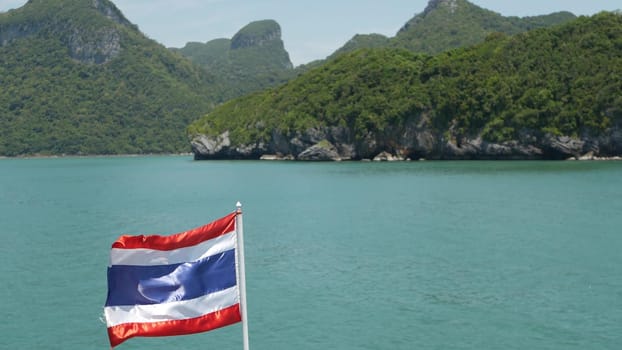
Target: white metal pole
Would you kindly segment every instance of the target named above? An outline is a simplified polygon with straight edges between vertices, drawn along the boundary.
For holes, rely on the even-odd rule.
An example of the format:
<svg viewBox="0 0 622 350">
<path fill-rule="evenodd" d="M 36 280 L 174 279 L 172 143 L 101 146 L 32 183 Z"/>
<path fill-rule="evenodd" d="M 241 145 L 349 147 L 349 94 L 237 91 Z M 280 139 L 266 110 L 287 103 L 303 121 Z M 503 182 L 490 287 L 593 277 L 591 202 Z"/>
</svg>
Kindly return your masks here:
<svg viewBox="0 0 622 350">
<path fill-rule="evenodd" d="M 237 201 L 236 208 L 236 225 L 238 257 L 240 292 L 240 302 L 242 318 L 243 338 L 243 345 L 244 350 L 249 350 L 248 324 L 247 313 L 246 290 L 245 269 L 244 250 L 243 231 L 242 208 L 242 204 Z"/>
</svg>

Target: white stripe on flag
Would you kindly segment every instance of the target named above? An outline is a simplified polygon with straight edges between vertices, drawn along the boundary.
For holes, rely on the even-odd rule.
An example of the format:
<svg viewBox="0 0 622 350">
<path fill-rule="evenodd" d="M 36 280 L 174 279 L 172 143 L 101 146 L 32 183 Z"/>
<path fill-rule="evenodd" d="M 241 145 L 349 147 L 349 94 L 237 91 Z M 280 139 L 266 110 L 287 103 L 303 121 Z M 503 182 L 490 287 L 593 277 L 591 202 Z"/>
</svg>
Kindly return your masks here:
<svg viewBox="0 0 622 350">
<path fill-rule="evenodd" d="M 239 295 L 237 285 L 228 289 L 190 300 L 148 305 L 136 305 L 105 307 L 104 311 L 107 323 L 107 328 L 126 323 L 142 323 L 188 319 L 198 317 L 221 310 L 239 303 Z"/>
<path fill-rule="evenodd" d="M 166 265 L 176 264 L 196 261 L 206 257 L 218 254 L 235 248 L 235 230 L 224 235 L 205 241 L 193 246 L 168 251 L 164 251 L 141 248 L 133 249 L 121 249 L 115 248 L 111 249 L 110 258 L 110 265 L 130 265 L 143 266 Z"/>
</svg>

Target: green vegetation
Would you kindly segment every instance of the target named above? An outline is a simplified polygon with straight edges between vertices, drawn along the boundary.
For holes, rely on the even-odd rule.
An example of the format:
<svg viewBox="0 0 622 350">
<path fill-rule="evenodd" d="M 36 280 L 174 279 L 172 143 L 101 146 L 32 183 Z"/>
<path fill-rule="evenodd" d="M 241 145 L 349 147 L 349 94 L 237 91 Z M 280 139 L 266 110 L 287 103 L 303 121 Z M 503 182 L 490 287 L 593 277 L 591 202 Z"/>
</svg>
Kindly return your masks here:
<svg viewBox="0 0 622 350">
<path fill-rule="evenodd" d="M 191 134 L 217 135 L 229 129 L 234 144 L 269 140 L 273 129 L 288 134 L 316 126 L 345 126 L 359 139 L 369 134 L 378 134 L 389 128 L 398 129 L 410 119 L 423 115 L 428 116 L 435 131 L 456 139 L 481 135 L 489 141 L 504 141 L 516 139 L 524 132 L 548 133 L 555 135 L 576 135 L 582 133 L 597 133 L 622 120 L 622 15 L 603 12 L 591 18 L 582 17 L 570 23 L 548 29 L 541 29 L 514 36 L 491 34 L 484 43 L 474 47 L 450 51 L 434 56 L 425 56 L 398 49 L 365 49 L 342 55 L 321 67 L 314 69 L 283 86 L 228 102 L 188 127 Z"/>
<path fill-rule="evenodd" d="M 385 36 L 380 34 L 369 34 L 365 35 L 361 34 L 356 34 L 353 38 L 349 40 L 346 44 L 332 54 L 328 59 L 334 58 L 339 55 L 343 53 L 354 51 L 361 48 L 378 48 L 389 47 L 391 40 Z"/>
<path fill-rule="evenodd" d="M 548 15 L 521 18 L 517 17 L 505 17 L 497 13 L 479 7 L 465 0 L 431 0 L 424 12 L 415 16 L 402 27 L 395 37 L 388 38 L 377 35 L 363 36 L 356 36 L 343 46 L 337 53 L 347 52 L 362 48 L 388 47 L 405 49 L 419 53 L 436 54 L 450 49 L 475 45 L 481 43 L 489 35 L 496 32 L 511 35 L 539 28 L 565 23 L 575 18 L 573 14 L 566 12 L 560 12 Z"/>
<path fill-rule="evenodd" d="M 228 58 L 229 48 L 231 43 L 230 39 L 221 38 L 223 39 L 215 39 L 205 43 L 191 42 L 186 44 L 183 49 L 170 49 L 178 52 L 182 55 L 188 58 L 194 62 L 205 67 L 209 70 L 217 70 L 224 66 L 228 65 Z"/>
<path fill-rule="evenodd" d="M 40 154 L 104 154 L 189 152 L 185 129 L 190 121 L 207 112 L 224 97 L 221 92 L 212 87 L 218 86 L 216 79 L 181 57 L 142 35 L 108 0 L 31 0 L 23 7 L 0 15 L 0 109 L 0 155 L 10 156 Z"/>
<path fill-rule="evenodd" d="M 270 20 L 252 22 L 230 39 L 216 39 L 205 44 L 190 43 L 180 50 L 168 50 L 145 36 L 108 0 L 31 0 L 21 8 L 0 15 L 0 155 L 107 154 L 189 152 L 186 126 L 199 116 L 211 113 L 188 127 L 191 133 L 217 134 L 230 129 L 233 140 L 242 143 L 269 139 L 275 130 L 286 133 L 327 125 L 345 126 L 358 138 L 402 127 L 413 117 L 425 115 L 436 129 L 453 137 L 482 133 L 489 140 L 511 140 L 526 129 L 566 135 L 603 130 L 618 120 L 622 109 L 620 74 L 620 15 L 604 14 L 550 30 L 538 30 L 511 38 L 497 32 L 513 33 L 566 21 L 573 16 L 567 13 L 528 18 L 505 18 L 461 0 L 432 0 L 424 13 L 413 18 L 394 39 L 375 34 L 355 36 L 343 49 L 332 56 L 329 65 L 320 60 L 294 69 L 283 46 L 279 24 Z M 419 55 L 412 51 L 438 52 L 457 45 L 464 45 L 485 40 L 477 47 L 446 52 L 435 56 Z M 386 48 L 341 54 L 359 47 Z M 251 92 L 249 96 L 228 102 L 212 112 L 216 105 Z M 419 42 L 426 35 L 428 43 Z"/>
<path fill-rule="evenodd" d="M 504 17 L 496 13 L 481 8 L 465 0 L 448 1 L 444 0 L 437 1 L 433 0 L 422 14 L 417 15 L 406 24 L 394 38 L 388 38 L 379 34 L 357 34 L 342 47 L 328 57 L 327 61 L 333 59 L 341 54 L 363 48 L 403 48 L 416 52 L 430 54 L 483 42 L 487 35 L 496 32 L 511 34 L 562 23 L 575 18 L 572 14 L 566 12 L 543 16 L 521 18 L 515 17 Z M 327 60 L 320 60 L 293 68 L 281 39 L 281 28 L 274 20 L 264 20 L 250 23 L 239 31 L 232 39 L 218 39 L 203 43 L 192 42 L 180 49 L 173 49 L 205 68 L 221 82 L 226 99 L 234 98 L 282 84 L 312 69 L 324 64 Z"/>
<path fill-rule="evenodd" d="M 274 130 L 286 133 L 321 125 L 337 125 L 354 127 L 372 125 L 386 125 L 405 113 L 410 109 L 425 106 L 413 100 L 414 96 L 425 97 L 424 92 L 417 86 L 409 85 L 414 73 L 422 69 L 423 60 L 408 51 L 382 50 L 375 51 L 364 50 L 341 56 L 280 87 L 227 102 L 200 120 L 192 124 L 189 129 L 191 134 L 203 134 L 216 135 L 228 130 L 232 132 L 231 137 L 234 143 L 247 143 L 253 141 L 267 141 Z"/>
<path fill-rule="evenodd" d="M 203 67 L 221 82 L 221 89 L 227 99 L 233 98 L 281 84 L 295 77 L 297 73 L 294 70 L 288 54 L 281 39 L 281 30 L 279 24 L 271 19 L 253 22 L 244 27 L 230 39 L 215 39 L 204 44 L 200 43 L 189 43 L 182 49 L 173 49 Z"/>
<path fill-rule="evenodd" d="M 497 13 L 476 6 L 465 0 L 454 0 L 452 1 L 439 1 L 435 4 L 431 3 L 424 13 L 415 17 L 406 24 L 398 33 L 391 44 L 395 47 L 404 48 L 417 52 L 432 54 L 440 53 L 449 49 L 470 46 L 483 42 L 489 34 L 498 32 L 511 35 L 539 28 L 547 27 L 566 22 L 575 18 L 571 13 L 565 12 L 542 16 L 521 18 L 515 17 L 505 17 Z"/>
</svg>

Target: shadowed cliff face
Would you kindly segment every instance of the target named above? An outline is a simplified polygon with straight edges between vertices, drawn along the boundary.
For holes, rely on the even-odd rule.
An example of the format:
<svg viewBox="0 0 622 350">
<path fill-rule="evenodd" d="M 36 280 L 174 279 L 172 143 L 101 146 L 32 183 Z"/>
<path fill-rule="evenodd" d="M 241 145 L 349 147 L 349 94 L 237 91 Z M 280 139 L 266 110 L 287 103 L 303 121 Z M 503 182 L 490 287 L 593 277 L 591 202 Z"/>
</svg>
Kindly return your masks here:
<svg viewBox="0 0 622 350">
<path fill-rule="evenodd" d="M 262 22 L 254 22 L 241 29 L 232 39 L 231 44 L 231 50 L 239 49 L 257 46 L 264 46 L 273 41 L 277 41 L 281 40 L 281 29 L 277 22 L 273 21 L 264 21 Z M 257 30 L 253 30 L 253 28 L 257 28 Z"/>
<path fill-rule="evenodd" d="M 5 46 L 11 43 L 12 41 L 29 36 L 39 31 L 40 26 L 36 23 L 20 23 L 16 24 L 6 25 L 4 26 L 0 25 L 0 47 Z"/>
<path fill-rule="evenodd" d="M 187 43 L 183 48 L 171 50 L 178 52 L 195 63 L 202 66 L 221 81 L 221 85 L 226 94 L 225 99 L 232 99 L 271 87 L 279 85 L 294 77 L 296 73 L 287 51 L 281 38 L 281 29 L 278 23 L 273 20 L 253 21 L 240 29 L 231 39 L 225 38 L 214 39 L 205 43 L 197 42 Z"/>
<path fill-rule="evenodd" d="M 281 36 L 282 35 L 280 26 L 275 20 L 263 20 L 250 23 L 238 31 L 231 40 L 230 49 L 233 55 L 246 55 L 241 51 L 256 52 L 253 54 L 266 57 L 271 56 L 270 60 L 272 65 L 285 69 L 292 69 L 293 66 L 285 49 Z M 260 52 L 266 52 L 263 54 Z"/>
</svg>

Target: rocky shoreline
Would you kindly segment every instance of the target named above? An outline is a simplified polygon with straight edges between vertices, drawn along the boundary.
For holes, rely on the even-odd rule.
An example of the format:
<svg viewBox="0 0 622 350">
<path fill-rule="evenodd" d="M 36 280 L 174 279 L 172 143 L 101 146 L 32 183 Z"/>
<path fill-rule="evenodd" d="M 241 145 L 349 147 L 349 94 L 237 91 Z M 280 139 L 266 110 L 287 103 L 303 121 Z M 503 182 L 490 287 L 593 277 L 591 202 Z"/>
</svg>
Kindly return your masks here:
<svg viewBox="0 0 622 350">
<path fill-rule="evenodd" d="M 131 158 L 138 157 L 161 156 L 183 156 L 188 157 L 194 154 L 186 152 L 187 153 L 166 153 L 130 154 L 102 154 L 80 155 L 63 154 L 57 155 L 41 155 L 37 154 L 31 155 L 22 155 L 7 157 L 9 156 L 0 156 L 0 159 L 53 159 L 76 158 Z"/>
<path fill-rule="evenodd" d="M 357 161 L 366 162 L 409 162 L 413 161 L 420 162 L 429 160 L 424 158 L 416 159 L 404 158 L 384 152 L 372 159 L 365 158 Z M 600 157 L 587 155 L 576 158 L 574 156 L 561 161 L 622 161 L 622 156 Z M 267 161 L 297 161 L 293 155 L 266 154 L 261 156 L 258 160 Z M 341 159 L 336 159 L 332 161 L 345 161 Z M 352 160 L 344 160 L 347 161 L 354 161 Z"/>
<path fill-rule="evenodd" d="M 233 142 L 228 131 L 216 136 L 198 135 L 190 141 L 195 160 L 239 159 L 272 160 L 327 161 L 367 160 L 372 161 L 437 160 L 620 160 L 622 153 L 622 127 L 618 125 L 596 135 L 586 133 L 579 137 L 553 135 L 524 130 L 518 139 L 500 142 L 485 141 L 480 134 L 472 137 L 457 136 L 447 133 L 432 132 L 425 120 L 415 120 L 401 127 L 368 134 L 363 137 L 354 137 L 351 131 L 344 127 L 311 128 L 303 132 L 296 132 L 285 135 L 274 131 L 268 141 L 245 144 L 237 144 Z"/>
</svg>

